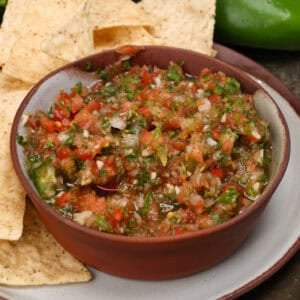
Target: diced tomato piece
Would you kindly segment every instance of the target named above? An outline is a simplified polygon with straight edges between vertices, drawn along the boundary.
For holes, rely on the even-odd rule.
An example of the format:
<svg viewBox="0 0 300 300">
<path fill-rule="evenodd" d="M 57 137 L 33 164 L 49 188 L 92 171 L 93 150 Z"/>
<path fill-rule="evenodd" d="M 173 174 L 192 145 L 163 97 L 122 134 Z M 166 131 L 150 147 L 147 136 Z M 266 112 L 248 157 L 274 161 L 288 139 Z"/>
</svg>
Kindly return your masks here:
<svg viewBox="0 0 300 300">
<path fill-rule="evenodd" d="M 165 99 L 162 104 L 163 106 L 164 107 L 168 109 L 170 109 L 172 105 L 172 100 L 170 99 Z"/>
<path fill-rule="evenodd" d="M 68 192 L 66 192 L 64 193 L 55 199 L 56 203 L 56 206 L 61 207 L 68 203 L 72 202 L 71 201 L 72 194 Z"/>
<path fill-rule="evenodd" d="M 69 119 L 70 117 L 70 112 L 64 107 L 56 107 L 58 106 L 54 107 L 53 111 L 54 117 L 52 118 L 56 121 L 62 121 L 64 118 Z"/>
<path fill-rule="evenodd" d="M 147 106 L 143 106 L 141 107 L 136 111 L 140 114 L 141 114 L 148 120 L 152 118 L 152 115 L 149 107 Z"/>
<path fill-rule="evenodd" d="M 155 101 L 159 98 L 161 92 L 161 88 L 154 88 L 150 90 L 147 90 L 147 96 L 146 100 L 149 100 L 147 99 Z"/>
<path fill-rule="evenodd" d="M 224 176 L 224 173 L 222 169 L 220 168 L 215 168 L 210 171 L 214 176 L 215 176 L 220 178 L 221 180 Z"/>
<path fill-rule="evenodd" d="M 209 100 L 212 102 L 220 103 L 222 100 L 222 99 L 219 95 L 215 94 L 214 94 L 210 96 L 209 95 Z"/>
<path fill-rule="evenodd" d="M 233 140 L 229 138 L 227 139 L 226 139 L 222 145 L 222 150 L 227 153 L 230 154 L 232 152 L 233 146 Z"/>
<path fill-rule="evenodd" d="M 110 156 L 106 158 L 104 162 L 105 162 L 105 165 L 113 165 L 115 162 L 115 160 L 113 156 Z"/>
<path fill-rule="evenodd" d="M 33 116 L 34 115 L 29 115 L 27 122 L 27 123 L 31 128 L 35 129 L 37 126 L 37 124 Z"/>
<path fill-rule="evenodd" d="M 96 196 L 94 193 L 92 193 L 85 195 L 81 196 L 79 200 L 80 202 L 80 206 L 82 211 L 85 210 L 90 210 L 94 212 L 103 213 L 105 209 L 106 203 L 105 198 Z"/>
<path fill-rule="evenodd" d="M 96 122 L 96 117 L 89 112 L 85 109 L 83 109 L 77 113 L 74 118 L 74 120 L 78 125 L 81 129 L 88 129 L 94 126 Z"/>
<path fill-rule="evenodd" d="M 179 225 L 174 227 L 174 232 L 176 235 L 181 234 L 183 234 L 185 232 L 182 226 Z"/>
<path fill-rule="evenodd" d="M 244 208 L 245 208 L 251 205 L 253 202 L 245 197 L 241 196 L 238 198 L 238 199 L 243 209 Z"/>
<path fill-rule="evenodd" d="M 46 138 L 47 141 L 51 141 L 54 145 L 58 145 L 60 143 L 58 137 L 58 133 L 54 132 L 55 133 L 47 133 Z"/>
<path fill-rule="evenodd" d="M 83 107 L 84 103 L 83 104 L 83 99 L 80 95 L 76 94 L 71 100 L 72 100 L 71 105 L 71 109 L 72 113 L 76 113 L 77 112 Z"/>
<path fill-rule="evenodd" d="M 149 84 L 153 82 L 154 73 L 151 73 L 147 70 L 143 70 L 142 74 L 142 78 L 141 80 L 144 86 L 148 86 Z"/>
<path fill-rule="evenodd" d="M 57 127 L 55 121 L 51 120 L 46 117 L 43 116 L 39 118 L 39 122 L 40 124 L 46 131 L 51 133 L 56 131 L 57 129 Z"/>
<path fill-rule="evenodd" d="M 132 56 L 141 51 L 143 48 L 139 46 L 129 45 L 125 45 L 123 46 L 122 46 L 116 49 L 115 52 L 121 55 L 127 55 Z"/>
<path fill-rule="evenodd" d="M 96 161 L 93 161 L 91 167 L 91 171 L 94 176 L 98 176 L 99 172 L 99 169 L 96 163 Z"/>
<path fill-rule="evenodd" d="M 64 92 L 61 92 L 57 97 L 55 101 L 55 102 L 61 106 L 61 105 L 66 107 L 70 106 L 71 102 L 70 97 L 70 95 Z"/>
<path fill-rule="evenodd" d="M 67 119 L 63 119 L 61 122 L 62 126 L 61 130 L 65 130 L 71 127 L 71 121 Z"/>
<path fill-rule="evenodd" d="M 202 149 L 198 148 L 194 148 L 191 153 L 192 156 L 197 162 L 202 163 L 203 161 L 203 153 Z"/>
<path fill-rule="evenodd" d="M 91 112 L 95 110 L 95 111 L 99 111 L 101 109 L 102 105 L 102 103 L 97 101 L 92 101 L 88 103 L 85 108 L 88 112 Z"/>
<path fill-rule="evenodd" d="M 213 75 L 213 71 L 207 68 L 204 68 L 201 72 L 201 76 L 206 75 Z"/>
<path fill-rule="evenodd" d="M 56 153 L 57 158 L 59 159 L 63 159 L 68 157 L 72 154 L 72 150 L 67 147 L 64 146 L 64 147 L 58 149 Z"/>
<path fill-rule="evenodd" d="M 139 94 L 140 98 L 144 101 L 147 101 L 149 96 L 148 93 L 148 88 L 144 88 L 140 94 L 140 96 Z"/>
<path fill-rule="evenodd" d="M 97 82 L 90 87 L 92 88 L 90 88 L 92 92 L 97 92 L 102 88 L 102 84 L 99 80 L 99 82 Z"/>
<path fill-rule="evenodd" d="M 219 128 L 213 128 L 211 129 L 211 133 L 212 137 L 216 140 L 219 140 L 221 138 L 221 134 L 219 130 L 217 129 Z"/>
<path fill-rule="evenodd" d="M 181 151 L 185 149 L 186 145 L 186 143 L 182 141 L 172 141 L 171 144 L 173 147 L 174 148 L 177 150 Z"/>
<path fill-rule="evenodd" d="M 196 93 L 198 89 L 198 86 L 195 84 L 193 84 L 191 88 L 192 93 Z"/>
<path fill-rule="evenodd" d="M 195 210 L 199 213 L 204 211 L 205 209 L 204 205 L 202 201 L 198 201 L 194 206 Z"/>
<path fill-rule="evenodd" d="M 113 212 L 113 216 L 112 214 L 114 220 L 120 222 L 123 218 L 123 213 L 121 209 L 120 208 L 116 208 Z"/>
<path fill-rule="evenodd" d="M 161 223 L 158 227 L 157 232 L 156 230 L 156 235 L 158 236 L 162 236 L 166 235 L 166 234 L 170 229 L 170 224 L 168 223 Z"/>
<path fill-rule="evenodd" d="M 167 119 L 164 124 L 165 128 L 169 130 L 176 129 L 180 129 L 181 127 L 181 119 L 179 118 L 172 117 L 174 118 Z"/>
<path fill-rule="evenodd" d="M 135 66 L 131 67 L 131 68 L 128 72 L 129 74 L 134 75 L 139 74 L 139 67 Z"/>
<path fill-rule="evenodd" d="M 122 103 L 120 107 L 120 110 L 123 112 L 129 111 L 133 104 L 133 103 L 128 101 L 123 103 Z"/>
<path fill-rule="evenodd" d="M 139 136 L 139 140 L 141 144 L 145 145 L 149 145 L 153 140 L 154 136 L 154 131 L 152 131 L 142 130 Z"/>
<path fill-rule="evenodd" d="M 107 171 L 107 177 L 111 178 L 116 175 L 117 175 L 117 167 L 115 161 L 115 159 L 112 155 L 104 160 L 104 166 L 101 168 L 104 169 Z M 113 183 L 112 184 L 113 186 Z"/>
<path fill-rule="evenodd" d="M 250 136 L 246 136 L 246 137 L 250 144 L 252 144 L 258 142 L 260 139 L 252 135 L 248 135 Z"/>
<path fill-rule="evenodd" d="M 81 160 L 92 160 L 94 158 L 95 154 L 93 154 L 90 150 L 86 149 L 84 149 L 80 148 L 82 149 L 77 149 L 74 151 L 76 156 Z"/>
</svg>

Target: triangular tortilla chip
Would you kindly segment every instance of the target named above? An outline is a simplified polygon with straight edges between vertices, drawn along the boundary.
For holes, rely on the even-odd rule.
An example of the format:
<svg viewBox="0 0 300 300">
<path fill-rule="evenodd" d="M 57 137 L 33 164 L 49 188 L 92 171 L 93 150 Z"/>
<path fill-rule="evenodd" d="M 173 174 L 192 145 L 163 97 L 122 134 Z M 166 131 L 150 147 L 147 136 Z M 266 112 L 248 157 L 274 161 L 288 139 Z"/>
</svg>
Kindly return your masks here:
<svg viewBox="0 0 300 300">
<path fill-rule="evenodd" d="M 74 60 L 104 49 L 116 47 L 125 44 L 149 44 L 154 42 L 154 39 L 145 28 L 150 29 L 155 19 L 147 16 L 141 8 L 129 0 L 89 0 L 82 10 L 78 12 L 70 21 L 48 37 L 43 41 L 41 46 L 44 51 L 50 55 L 57 58 L 69 61 Z M 93 35 L 96 40 L 93 42 Z"/>
<path fill-rule="evenodd" d="M 165 45 L 172 46 L 194 50 L 208 55 L 212 55 L 216 52 L 212 49 L 213 43 L 213 39 L 215 8 L 215 0 L 144 0 L 137 5 L 142 7 L 149 16 L 153 16 L 159 19 L 159 23 L 154 29 L 154 35 L 159 40 L 160 44 Z"/>
<path fill-rule="evenodd" d="M 144 45 L 155 44 L 156 42 L 152 35 L 150 35 L 148 31 L 143 27 L 135 26 L 129 27 L 119 27 L 109 28 L 101 30 L 94 31 L 94 52 L 99 52 L 106 49 L 110 49 L 118 47 L 122 45 L 130 44 L 133 45 Z"/>
<path fill-rule="evenodd" d="M 17 32 L 21 25 L 21 21 L 26 1 L 20 0 L 9 0 L 6 7 L 1 26 L 0 31 L 0 67 L 5 63 L 9 56 L 13 45 L 16 40 L 17 36 Z"/>
<path fill-rule="evenodd" d="M 24 229 L 23 234 L 20 240 L 12 242 L 6 241 L 0 241 L 0 284 L 17 286 L 38 285 L 46 285 L 70 283 L 89 281 L 92 277 L 90 272 L 79 262 L 74 258 L 59 245 L 50 234 L 40 220 L 32 204 L 28 201 L 26 207 L 26 211 L 24 221 Z"/>
<path fill-rule="evenodd" d="M 9 145 L 10 137 L 10 132 L 13 119 L 17 109 L 28 91 L 28 86 L 12 79 L 0 73 L 0 121 L 1 119 L 0 134 L 1 145 L 0 152 L 0 212 L 0 239 L 15 240 L 19 239 L 22 233 L 23 225 L 23 218 L 25 206 L 25 200 L 24 202 L 25 192 L 16 175 L 12 164 Z"/>
<path fill-rule="evenodd" d="M 78 0 L 70 0 L 48 1 L 46 5 L 44 0 L 23 0 L 25 3 L 25 8 L 22 15 L 21 22 L 22 25 L 16 33 L 15 42 L 9 56 L 4 65 L 3 72 L 8 75 L 22 80 L 27 82 L 34 83 L 36 82 L 49 72 L 61 66 L 66 63 L 64 60 L 56 59 L 42 52 L 40 48 L 41 41 L 51 32 L 55 31 L 71 17 L 72 17 L 76 8 L 81 6 L 86 1 Z"/>
<path fill-rule="evenodd" d="M 46 53 L 57 59 L 62 59 L 66 61 L 72 61 L 92 53 L 94 49 L 93 46 L 93 33 L 88 22 L 88 8 L 86 4 L 81 10 L 77 10 L 75 15 L 69 22 L 47 37 L 41 42 L 41 49 Z"/>
</svg>

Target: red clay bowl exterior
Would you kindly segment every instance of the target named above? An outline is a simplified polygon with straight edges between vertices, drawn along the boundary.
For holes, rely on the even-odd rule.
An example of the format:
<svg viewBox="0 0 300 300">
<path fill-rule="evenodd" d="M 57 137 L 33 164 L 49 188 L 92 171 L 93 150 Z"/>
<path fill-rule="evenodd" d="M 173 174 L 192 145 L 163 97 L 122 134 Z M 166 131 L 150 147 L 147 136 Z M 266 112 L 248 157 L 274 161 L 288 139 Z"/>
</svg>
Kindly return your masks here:
<svg viewBox="0 0 300 300">
<path fill-rule="evenodd" d="M 243 213 L 224 223 L 211 228 L 191 233 L 168 237 L 153 237 L 149 238 L 129 237 L 100 232 L 82 226 L 59 215 L 41 199 L 27 176 L 24 166 L 22 150 L 16 141 L 17 133 L 21 130 L 20 119 L 24 112 L 32 112 L 37 109 L 49 107 L 59 89 L 63 88 L 67 90 L 80 80 L 85 84 L 96 79 L 89 73 L 85 72 L 86 63 L 90 62 L 96 69 L 112 63 L 120 57 L 112 50 L 90 56 L 65 66 L 51 73 L 34 86 L 25 98 L 17 112 L 12 128 L 11 139 L 11 151 L 14 167 L 21 182 L 37 210 L 42 220 L 53 235 L 62 246 L 79 260 L 104 272 L 123 277 L 148 280 L 157 280 L 181 277 L 203 270 L 219 262 L 234 252 L 246 238 L 253 228 L 280 182 L 288 164 L 290 150 L 288 129 L 282 114 L 276 104 L 270 98 L 264 109 L 274 111 L 271 123 L 275 122 L 277 129 L 271 135 L 276 135 L 279 142 L 279 148 L 275 163 L 276 167 L 273 172 L 271 181 L 260 198 L 248 209 Z M 218 60 L 192 51 L 169 47 L 153 46 L 144 46 L 134 59 L 135 63 L 156 65 L 165 69 L 170 61 L 185 61 L 184 68 L 187 73 L 198 74 L 201 69 L 208 67 L 215 71 L 219 70 L 240 81 L 244 92 L 252 94 L 261 87 L 245 73 Z"/>
</svg>

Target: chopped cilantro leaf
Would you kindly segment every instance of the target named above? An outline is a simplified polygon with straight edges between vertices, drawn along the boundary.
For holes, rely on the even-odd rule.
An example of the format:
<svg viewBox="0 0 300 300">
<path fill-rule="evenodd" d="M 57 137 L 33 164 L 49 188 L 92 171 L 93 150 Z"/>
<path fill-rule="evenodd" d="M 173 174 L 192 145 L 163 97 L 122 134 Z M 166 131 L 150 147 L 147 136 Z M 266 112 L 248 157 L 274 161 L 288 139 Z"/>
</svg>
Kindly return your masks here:
<svg viewBox="0 0 300 300">
<path fill-rule="evenodd" d="M 91 72 L 93 70 L 93 66 L 91 62 L 89 61 L 87 62 L 86 63 L 85 69 L 87 72 Z"/>
<path fill-rule="evenodd" d="M 98 176 L 101 177 L 102 177 L 106 176 L 108 172 L 107 171 L 106 169 L 102 169 L 100 170 L 99 171 Z"/>
<path fill-rule="evenodd" d="M 97 73 L 98 77 L 103 80 L 105 81 L 108 80 L 108 75 L 107 71 L 103 70 L 98 70 Z"/>
<path fill-rule="evenodd" d="M 130 59 L 126 59 L 128 60 L 124 60 L 122 63 L 123 68 L 127 71 L 130 70 L 132 66 L 131 67 L 131 63 Z"/>
<path fill-rule="evenodd" d="M 143 206 L 139 211 L 140 215 L 144 216 L 148 214 L 149 207 L 150 203 L 151 202 L 153 198 L 151 193 L 147 193 L 144 198 Z"/>
<path fill-rule="evenodd" d="M 113 85 L 106 85 L 108 86 L 104 86 L 99 92 L 99 94 L 103 97 L 107 98 L 115 95 L 117 91 L 117 87 Z"/>
<path fill-rule="evenodd" d="M 24 136 L 17 134 L 17 139 L 16 137 L 18 144 L 24 146 L 22 145 L 26 145 L 27 142 L 25 138 L 24 137 Z"/>
<path fill-rule="evenodd" d="M 171 65 L 168 70 L 167 77 L 168 80 L 173 81 L 177 83 L 181 81 L 183 79 L 181 75 L 179 73 L 176 66 L 175 65 Z"/>
<path fill-rule="evenodd" d="M 77 93 L 80 94 L 82 93 L 82 82 L 77 82 L 75 86 L 76 90 Z"/>
</svg>

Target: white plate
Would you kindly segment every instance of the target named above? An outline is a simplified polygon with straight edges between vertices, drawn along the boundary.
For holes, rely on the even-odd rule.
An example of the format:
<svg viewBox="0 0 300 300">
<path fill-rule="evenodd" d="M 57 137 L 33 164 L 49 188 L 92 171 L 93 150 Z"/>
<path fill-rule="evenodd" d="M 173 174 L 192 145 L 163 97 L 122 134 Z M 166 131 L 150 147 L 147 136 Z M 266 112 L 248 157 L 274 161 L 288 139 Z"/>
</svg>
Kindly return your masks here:
<svg viewBox="0 0 300 300">
<path fill-rule="evenodd" d="M 291 142 L 291 152 L 290 161 L 285 176 L 255 229 L 243 245 L 230 257 L 221 263 L 210 269 L 192 276 L 179 279 L 154 282 L 123 279 L 108 275 L 99 271 L 91 269 L 95 277 L 93 281 L 88 283 L 57 286 L 26 288 L 0 288 L 0 295 L 9 299 L 24 300 L 50 300 L 57 299 L 72 300 L 93 299 L 126 300 L 155 299 L 166 300 L 187 299 L 192 300 L 207 299 L 216 299 L 229 294 L 241 288 L 261 276 L 280 261 L 300 237 L 300 184 L 299 180 L 300 168 L 300 136 L 299 132 L 300 124 L 300 119 L 288 102 L 272 88 L 259 80 L 257 80 L 276 100 L 286 118 L 290 130 Z"/>
</svg>

